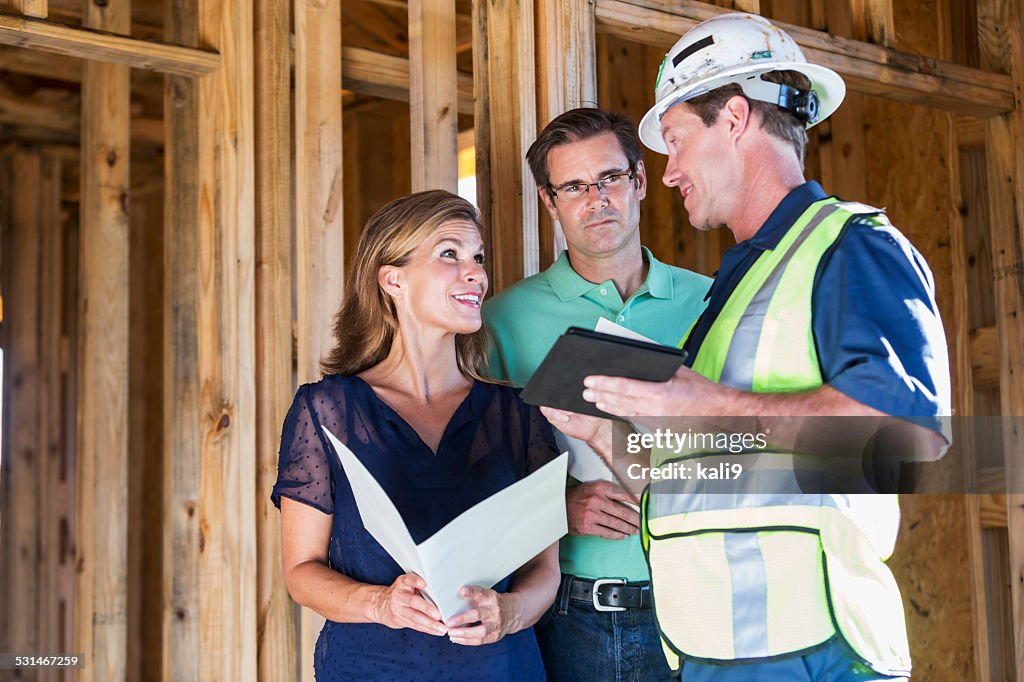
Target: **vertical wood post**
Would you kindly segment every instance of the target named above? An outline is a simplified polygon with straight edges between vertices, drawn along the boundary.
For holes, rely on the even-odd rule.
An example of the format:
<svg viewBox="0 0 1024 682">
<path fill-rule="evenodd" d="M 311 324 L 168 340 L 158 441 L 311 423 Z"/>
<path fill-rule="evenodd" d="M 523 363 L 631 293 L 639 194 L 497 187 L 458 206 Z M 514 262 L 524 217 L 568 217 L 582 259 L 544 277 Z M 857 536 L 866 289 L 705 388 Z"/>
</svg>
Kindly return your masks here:
<svg viewBox="0 0 1024 682">
<path fill-rule="evenodd" d="M 525 154 L 536 135 L 534 28 L 534 8 L 532 0 L 484 0 L 473 4 L 474 86 L 476 103 L 478 203 L 490 234 L 487 241 L 492 290 L 496 293 L 525 276 L 536 273 L 539 267 L 538 202 Z"/>
<path fill-rule="evenodd" d="M 412 191 L 437 188 L 456 192 L 458 179 L 457 158 L 457 114 L 455 8 L 455 0 L 410 0 L 408 7 L 411 133 Z"/>
<path fill-rule="evenodd" d="M 319 363 L 331 344 L 330 325 L 341 299 L 344 263 L 342 118 L 341 95 L 341 0 L 295 0 L 295 149 L 296 225 L 297 374 L 299 383 L 316 380 L 320 375 Z M 302 609 L 299 638 L 300 670 L 303 680 L 313 680 L 312 659 L 316 637 L 324 619 L 309 609 Z"/>
<path fill-rule="evenodd" d="M 8 209 L 7 240 L 4 250 L 4 398 L 3 470 L 0 474 L 0 501 L 3 505 L 4 577 L 6 632 L 5 644 L 12 651 L 34 651 L 39 645 L 39 599 L 40 581 L 38 572 L 39 512 L 42 495 L 40 478 L 41 432 L 38 410 L 41 393 L 39 385 L 41 356 L 40 349 L 40 271 L 42 219 L 40 204 L 40 187 L 42 175 L 42 158 L 38 150 L 18 149 L 11 157 L 12 170 Z"/>
<path fill-rule="evenodd" d="M 77 455 L 78 488 L 76 526 L 78 567 L 76 603 L 76 649 L 85 653 L 88 666 L 80 672 L 83 680 L 124 680 L 127 670 L 127 551 L 128 461 L 129 209 L 130 94 L 129 67 L 86 60 L 83 67 L 82 96 L 80 243 L 79 431 Z M 131 33 L 131 0 L 86 1 L 82 23 L 87 27 L 123 34 Z"/>
<path fill-rule="evenodd" d="M 568 110 L 584 106 L 597 106 L 596 44 L 594 4 L 585 0 L 560 0 L 538 3 L 536 8 L 537 18 L 536 34 L 537 67 L 536 128 L 539 132 L 554 118 Z M 538 204 L 539 224 L 539 269 L 546 269 L 566 247 L 564 236 L 545 211 Z M 524 180 L 524 196 L 539 201 L 532 191 L 536 186 L 531 176 Z M 524 144 L 528 147 L 534 140 L 527 140 Z"/>
<path fill-rule="evenodd" d="M 292 376 L 291 237 L 291 147 L 290 128 L 291 66 L 290 43 L 290 3 L 286 0 L 256 0 L 254 17 L 255 80 L 256 264 L 256 455 L 257 461 L 256 516 L 257 525 L 258 679 L 266 681 L 294 679 L 297 664 L 293 607 L 284 584 L 281 563 L 280 515 L 268 498 L 276 479 L 280 428 L 291 401 Z"/>
<path fill-rule="evenodd" d="M 167 120 L 167 196 L 165 230 L 166 295 L 165 445 L 164 676 L 173 679 L 252 679 L 256 677 L 256 508 L 255 407 L 251 397 L 255 392 L 253 71 L 252 67 L 252 5 L 242 0 L 178 0 L 168 5 L 167 30 L 171 41 L 220 51 L 220 70 L 195 82 L 168 76 L 165 97 Z"/>
</svg>

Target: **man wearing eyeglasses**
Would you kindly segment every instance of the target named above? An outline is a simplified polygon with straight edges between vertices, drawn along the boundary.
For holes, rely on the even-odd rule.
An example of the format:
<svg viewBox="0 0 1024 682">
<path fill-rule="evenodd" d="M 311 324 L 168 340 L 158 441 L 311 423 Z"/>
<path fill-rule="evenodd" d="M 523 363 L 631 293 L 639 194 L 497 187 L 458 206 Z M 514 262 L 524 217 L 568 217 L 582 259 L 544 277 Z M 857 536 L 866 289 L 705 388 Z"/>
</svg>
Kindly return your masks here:
<svg viewBox="0 0 1024 682">
<path fill-rule="evenodd" d="M 640 202 L 646 195 L 647 181 L 636 125 L 624 115 L 593 108 L 569 110 L 550 122 L 526 153 L 542 203 L 565 235 L 567 250 L 545 271 L 517 283 L 485 304 L 483 314 L 495 342 L 489 359 L 493 376 L 524 386 L 556 340 L 570 325 L 593 329 L 601 317 L 666 345 L 674 345 L 702 311 L 710 279 L 657 261 L 639 239 Z M 560 544 L 562 582 L 556 601 L 535 628 L 549 679 L 575 682 L 668 679 L 670 674 L 661 650 L 651 602 L 648 571 L 639 542 L 639 515 L 608 469 L 585 443 L 559 435 L 560 445 L 571 450 L 570 480 L 565 491 L 570 533 Z"/>
</svg>

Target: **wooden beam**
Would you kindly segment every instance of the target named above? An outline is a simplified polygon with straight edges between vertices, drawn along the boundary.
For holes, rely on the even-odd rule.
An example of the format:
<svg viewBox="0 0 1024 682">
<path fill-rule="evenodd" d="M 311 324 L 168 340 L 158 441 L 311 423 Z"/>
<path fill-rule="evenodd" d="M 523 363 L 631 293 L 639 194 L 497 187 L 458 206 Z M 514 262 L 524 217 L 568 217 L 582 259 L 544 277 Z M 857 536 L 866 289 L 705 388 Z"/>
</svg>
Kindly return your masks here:
<svg viewBox="0 0 1024 682">
<path fill-rule="evenodd" d="M 214 72 L 220 66 L 220 56 L 215 52 L 166 43 L 153 42 L 88 28 L 78 28 L 41 20 L 0 14 L 0 44 L 18 46 L 51 52 L 67 56 L 118 64 L 169 74 L 193 76 L 200 76 Z"/>
<path fill-rule="evenodd" d="M 410 101 L 409 92 L 410 81 L 409 60 L 357 47 L 346 46 L 342 48 L 342 86 L 352 91 L 377 97 L 399 101 Z M 473 78 L 472 74 L 459 71 L 456 77 L 458 109 L 459 114 L 470 114 L 474 113 Z"/>
<path fill-rule="evenodd" d="M 3 325 L 4 345 L 4 389 L 3 404 L 5 415 L 3 470 L 1 476 L 3 510 L 5 599 L 3 605 L 7 627 L 5 645 L 13 651 L 32 651 L 43 645 L 39 640 L 39 510 L 43 495 L 40 482 L 41 434 L 39 417 L 41 356 L 40 329 L 40 270 L 42 222 L 40 195 L 42 160 L 38 150 L 18 149 L 12 156 L 13 177 L 7 202 L 9 218 L 5 248 L 4 281 L 5 316 Z"/>
<path fill-rule="evenodd" d="M 13 92 L 0 82 L 0 123 L 15 125 L 25 125 L 52 130 L 71 135 L 78 136 L 83 128 L 81 124 L 81 98 L 78 93 L 68 90 L 52 88 L 41 88 L 30 96 L 21 96 Z M 164 141 L 163 119 L 144 117 L 130 117 L 129 132 L 133 139 L 147 144 L 162 145 Z"/>
<path fill-rule="evenodd" d="M 80 672 L 83 680 L 124 679 L 127 671 L 127 574 L 129 294 L 130 75 L 128 66 L 86 60 L 82 81 L 81 226 L 80 278 L 79 397 L 77 466 L 78 476 L 77 538 L 76 649 L 85 653 L 90 664 Z M 125 34 L 130 31 L 130 0 L 110 0 L 104 3 L 86 2 L 83 21 L 90 28 Z"/>
<path fill-rule="evenodd" d="M 789 33 L 801 46 L 808 60 L 832 68 L 843 76 L 850 90 L 941 109 L 964 115 L 984 117 L 1012 111 L 1015 106 L 1013 81 L 1007 76 L 903 52 L 780 22 L 773 22 Z M 621 36 L 636 42 L 667 48 L 694 25 L 728 10 L 688 0 L 596 0 L 597 30 Z"/>
<path fill-rule="evenodd" d="M 413 192 L 436 188 L 456 192 L 458 179 L 457 162 L 457 109 L 455 18 L 455 0 L 410 0 L 408 16 L 409 26 L 410 115 L 411 135 L 411 184 Z"/>
<path fill-rule="evenodd" d="M 341 28 L 340 0 L 295 0 L 295 178 L 296 267 L 297 375 L 300 383 L 316 380 L 320 375 L 319 362 L 331 345 L 330 323 L 341 301 L 344 261 L 342 116 L 340 84 L 342 80 Z M 303 680 L 313 680 L 312 661 L 316 637 L 324 619 L 309 609 L 302 609 L 299 636 L 300 672 Z"/>
<path fill-rule="evenodd" d="M 286 0 L 258 0 L 255 4 L 255 159 L 256 203 L 255 223 L 256 257 L 256 400 L 257 518 L 258 680 L 292 680 L 296 669 L 296 636 L 292 604 L 282 577 L 280 516 L 266 493 L 276 482 L 280 429 L 291 401 L 293 384 L 292 349 L 291 142 L 290 3 Z"/>
<path fill-rule="evenodd" d="M 474 3 L 474 76 L 476 80 L 477 170 L 478 204 L 490 235 L 486 238 L 492 291 L 498 292 L 523 277 L 537 272 L 539 265 L 538 208 L 532 177 L 525 159 L 525 152 L 536 136 L 534 29 L 534 10 L 532 0 L 498 0 L 494 2 Z"/>
<path fill-rule="evenodd" d="M 80 60 L 70 59 L 57 54 L 30 49 L 1 45 L 0 50 L 0 70 L 69 82 L 77 83 L 81 82 L 82 69 Z"/>
<path fill-rule="evenodd" d="M 554 118 L 566 111 L 583 106 L 597 106 L 596 42 L 594 4 L 585 0 L 567 0 L 563 2 L 541 2 L 537 4 L 537 111 L 536 124 L 538 131 Z M 538 207 L 539 225 L 539 269 L 546 269 L 566 247 L 564 235 L 559 227 L 552 222 L 549 215 Z M 536 186 L 531 177 L 524 185 L 524 194 L 533 194 L 532 189 Z M 540 201 L 534 194 L 533 201 Z"/>
</svg>

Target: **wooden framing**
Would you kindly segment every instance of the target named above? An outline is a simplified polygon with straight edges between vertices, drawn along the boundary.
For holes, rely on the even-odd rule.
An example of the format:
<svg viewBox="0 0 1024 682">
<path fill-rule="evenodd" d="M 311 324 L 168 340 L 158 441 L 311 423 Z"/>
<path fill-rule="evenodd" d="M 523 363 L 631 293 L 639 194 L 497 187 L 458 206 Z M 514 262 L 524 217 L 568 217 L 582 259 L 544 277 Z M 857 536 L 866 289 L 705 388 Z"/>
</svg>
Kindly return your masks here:
<svg viewBox="0 0 1024 682">
<path fill-rule="evenodd" d="M 800 44 L 808 60 L 832 68 L 843 76 L 850 90 L 932 107 L 964 115 L 984 117 L 1014 110 L 1014 85 L 1009 76 L 944 62 L 776 21 Z M 665 47 L 671 46 L 681 35 L 698 23 L 727 10 L 688 0 L 596 0 L 597 30 L 621 36 L 640 43 Z"/>
<path fill-rule="evenodd" d="M 330 347 L 330 323 L 340 302 L 343 282 L 341 265 L 344 261 L 342 113 L 340 88 L 342 65 L 340 0 L 295 0 L 295 204 L 295 260 L 297 377 L 300 383 L 315 380 L 320 376 L 319 361 Z M 300 671 L 303 679 L 313 679 L 312 655 L 323 618 L 308 609 L 301 609 L 299 636 Z"/>
<path fill-rule="evenodd" d="M 540 2 L 537 6 L 537 70 L 536 124 L 538 132 L 559 114 L 578 107 L 597 106 L 596 63 L 594 33 L 594 4 L 583 0 L 567 0 L 563 2 Z M 539 210 L 539 269 L 546 269 L 566 247 L 564 236 L 544 210 Z M 536 186 L 531 176 L 524 180 L 524 195 Z"/>
<path fill-rule="evenodd" d="M 0 44 L 32 48 L 73 57 L 127 65 L 132 67 L 178 75 L 200 76 L 211 73 L 221 65 L 218 53 L 171 44 L 158 43 L 96 30 L 81 29 L 41 20 L 0 14 Z"/>
<path fill-rule="evenodd" d="M 955 282 L 971 282 L 971 249 L 958 201 L 965 148 L 987 186 L 995 315 L 983 325 L 963 325 L 955 334 L 958 409 L 969 414 L 998 394 L 1000 413 L 1024 416 L 1024 240 L 1021 6 L 1017 0 L 969 0 L 978 24 L 976 63 L 958 59 L 947 44 L 937 59 L 895 49 L 900 16 L 888 0 L 815 0 L 798 11 L 760 0 L 556 0 L 473 1 L 474 75 L 456 70 L 455 9 L 453 0 L 382 1 L 409 10 L 411 59 L 341 45 L 340 0 L 295 0 L 295 149 L 290 148 L 289 0 L 177 0 L 167 4 L 166 42 L 139 39 L 160 25 L 151 19 L 130 37 L 128 25 L 88 19 L 77 29 L 71 0 L 8 0 L 23 16 L 0 15 L 0 50 L 0 69 L 82 85 L 82 96 L 47 85 L 29 95 L 0 83 L 0 122 L 44 140 L 73 140 L 84 117 L 81 153 L 19 146 L 13 170 L 25 190 L 11 201 L 18 229 L 6 256 L 10 374 L 19 384 L 4 472 L 4 542 L 19 552 L 5 586 L 5 615 L 16 609 L 22 619 L 10 646 L 34 648 L 58 629 L 60 601 L 44 596 L 75 564 L 52 565 L 69 514 L 38 501 L 53 485 L 63 486 L 62 505 L 79 510 L 74 541 L 80 554 L 78 638 L 91 660 L 84 677 L 133 677 L 142 667 L 126 643 L 124 517 L 126 491 L 121 421 L 125 411 L 125 196 L 152 192 L 152 179 L 129 188 L 126 174 L 128 141 L 145 142 L 144 156 L 166 141 L 163 406 L 162 677 L 177 679 L 288 679 L 300 665 L 308 675 L 319 618 L 306 611 L 298 633 L 280 572 L 279 516 L 265 497 L 276 476 L 277 436 L 296 381 L 315 380 L 341 293 L 345 237 L 342 225 L 342 87 L 361 94 L 411 102 L 413 125 L 400 131 L 414 139 L 416 188 L 453 185 L 456 114 L 475 114 L 480 194 L 495 291 L 548 265 L 560 249 L 560 238 L 539 208 L 524 156 L 539 127 L 567 108 L 596 103 L 596 32 L 665 48 L 697 22 L 733 8 L 787 17 L 824 30 L 785 25 L 813 60 L 839 70 L 851 88 L 841 113 L 818 128 L 817 162 L 830 189 L 851 197 L 863 196 L 867 165 L 864 121 L 876 96 L 949 111 L 950 211 L 950 271 Z M 1024 496 L 994 493 L 1024 490 L 1024 435 L 1007 426 L 1005 468 L 990 460 L 964 474 L 995 492 L 965 501 L 975 597 L 975 661 L 980 679 L 999 679 L 1005 651 L 987 646 L 1005 628 L 994 580 L 1012 584 L 1013 659 L 1024 662 Z M 71 340 L 55 302 L 74 270 L 60 252 L 71 234 L 50 233 L 58 198 L 82 204 L 82 339 Z M 131 113 L 126 75 L 130 66 L 166 75 L 165 122 L 154 119 L 151 82 Z M 977 295 L 961 290 L 953 298 L 954 317 L 969 317 Z M 80 387 L 77 411 L 68 414 L 54 383 Z M 58 187 L 62 165 L 83 164 L 79 187 Z M 722 246 L 700 241 L 695 262 L 710 267 Z M 114 14 L 126 0 L 87 3 L 88 12 Z M 72 494 L 66 475 L 77 459 L 80 493 Z M 395 131 L 380 122 L 369 137 Z M 442 84 L 443 92 L 426 92 L 428 82 Z M 674 232 L 660 244 L 678 246 Z"/>
<path fill-rule="evenodd" d="M 3 486 L 3 538 L 6 549 L 4 598 L 7 616 L 5 645 L 13 651 L 31 651 L 39 645 L 41 583 L 38 562 L 40 505 L 42 500 L 40 469 L 42 433 L 38 409 L 41 397 L 39 380 L 41 371 L 40 314 L 41 203 L 42 157 L 37 149 L 17 149 L 12 156 L 12 190 L 8 203 L 8 241 L 4 246 L 5 302 L 18 301 L 16 308 L 8 303 L 4 318 L 4 383 L 19 388 L 18 401 L 4 400 L 5 422 L 4 436 L 6 452 L 11 455 L 4 458 L 0 482 Z"/>
<path fill-rule="evenodd" d="M 290 402 L 293 383 L 292 351 L 291 260 L 291 228 L 290 49 L 289 45 L 290 3 L 285 0 L 257 0 L 255 7 L 255 136 L 256 210 L 255 216 L 256 386 L 257 529 L 258 680 L 285 680 L 293 677 L 296 669 L 296 643 L 293 607 L 282 576 L 280 515 L 265 493 L 276 483 L 279 433 Z"/>
<path fill-rule="evenodd" d="M 17 11 L 23 15 L 38 18 L 46 18 L 48 11 L 48 0 L 14 0 L 14 6 Z"/>
<path fill-rule="evenodd" d="M 81 217 L 79 370 L 80 374 L 77 521 L 76 649 L 85 652 L 90 664 L 82 672 L 83 680 L 123 679 L 127 668 L 127 558 L 128 458 L 129 214 L 129 153 L 130 97 L 129 68 L 125 65 L 87 61 L 84 66 L 82 89 Z M 130 0 L 115 0 L 103 6 L 88 3 L 83 21 L 90 27 L 117 33 L 130 31 Z"/>
<path fill-rule="evenodd" d="M 342 84 L 343 88 L 372 96 L 401 101 L 410 101 L 410 79 L 409 60 L 357 47 L 342 46 Z M 474 110 L 473 97 L 473 75 L 459 71 L 456 75 L 457 101 L 458 114 L 472 114 Z"/>
<path fill-rule="evenodd" d="M 524 154 L 536 135 L 535 93 L 534 12 L 532 0 L 498 0 L 473 5 L 474 74 L 476 95 L 477 193 L 484 224 L 490 232 L 484 237 L 487 244 L 491 290 L 497 292 L 523 277 L 537 272 L 539 267 L 538 202 Z"/>
<path fill-rule="evenodd" d="M 410 0 L 408 8 L 409 36 L 409 86 L 411 113 L 411 167 L 413 192 L 437 188 L 455 192 L 458 180 L 457 159 L 457 107 L 455 9 L 455 0 Z"/>
</svg>

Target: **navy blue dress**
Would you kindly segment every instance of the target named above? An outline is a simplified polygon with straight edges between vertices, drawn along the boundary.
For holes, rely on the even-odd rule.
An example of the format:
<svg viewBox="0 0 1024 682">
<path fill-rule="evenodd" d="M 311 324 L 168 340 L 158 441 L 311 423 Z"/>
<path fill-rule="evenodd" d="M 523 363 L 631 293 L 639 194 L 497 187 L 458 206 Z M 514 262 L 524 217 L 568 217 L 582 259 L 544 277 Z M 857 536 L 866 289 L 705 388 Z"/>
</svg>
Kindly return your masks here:
<svg viewBox="0 0 1024 682">
<path fill-rule="evenodd" d="M 416 543 L 422 542 L 466 509 L 531 473 L 558 454 L 551 428 L 537 409 L 521 402 L 515 389 L 476 381 L 447 426 L 435 455 L 412 428 L 359 377 L 331 375 L 299 389 L 283 426 L 278 478 L 271 497 L 279 508 L 282 495 L 333 515 L 328 557 L 330 567 L 356 580 L 376 585 L 390 585 L 403 571 L 363 527 L 348 480 L 321 427 L 327 428 L 353 451 L 394 502 Z M 544 671 L 532 627 L 509 636 L 493 644 L 473 647 L 454 644 L 445 636 L 437 637 L 409 629 L 394 630 L 379 624 L 326 622 L 317 640 L 314 663 L 317 680 L 476 680 L 544 680 Z M 510 576 L 493 588 L 500 593 L 509 590 Z"/>
</svg>

